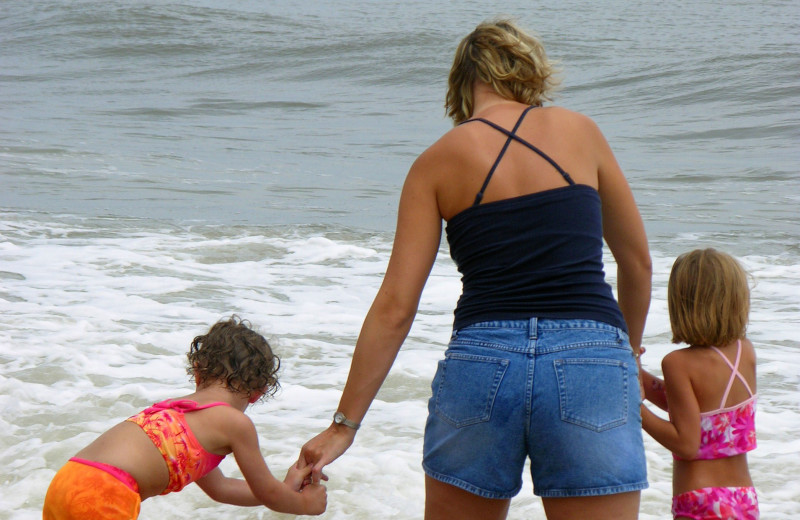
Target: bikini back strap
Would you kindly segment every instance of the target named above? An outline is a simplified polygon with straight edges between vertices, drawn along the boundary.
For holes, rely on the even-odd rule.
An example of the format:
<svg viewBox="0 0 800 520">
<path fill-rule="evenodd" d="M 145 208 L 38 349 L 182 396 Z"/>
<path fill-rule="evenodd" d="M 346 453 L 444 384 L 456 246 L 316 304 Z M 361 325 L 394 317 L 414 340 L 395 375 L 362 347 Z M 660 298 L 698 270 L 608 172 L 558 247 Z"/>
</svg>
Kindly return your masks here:
<svg viewBox="0 0 800 520">
<path fill-rule="evenodd" d="M 214 402 L 203 405 L 199 405 L 196 401 L 185 399 L 180 399 L 176 400 L 167 400 L 157 403 L 145 410 L 145 413 L 149 414 L 169 409 L 184 413 L 201 410 L 217 406 L 231 406 L 227 403 L 223 402 Z"/>
<path fill-rule="evenodd" d="M 738 340 L 737 345 L 737 353 L 735 363 L 732 364 L 724 354 L 716 347 L 712 346 L 712 349 L 719 354 L 732 371 L 728 384 L 724 393 L 719 407 L 720 409 L 725 408 L 725 405 L 734 381 L 738 377 L 743 384 L 751 397 L 753 393 L 747 382 L 738 369 L 741 357 L 741 340 Z"/>
<path fill-rule="evenodd" d="M 209 403 L 205 405 L 198 405 L 193 409 L 196 411 L 218 406 L 228 406 L 228 407 L 232 406 L 228 403 L 224 402 L 219 401 L 221 402 L 215 402 Z"/>
</svg>

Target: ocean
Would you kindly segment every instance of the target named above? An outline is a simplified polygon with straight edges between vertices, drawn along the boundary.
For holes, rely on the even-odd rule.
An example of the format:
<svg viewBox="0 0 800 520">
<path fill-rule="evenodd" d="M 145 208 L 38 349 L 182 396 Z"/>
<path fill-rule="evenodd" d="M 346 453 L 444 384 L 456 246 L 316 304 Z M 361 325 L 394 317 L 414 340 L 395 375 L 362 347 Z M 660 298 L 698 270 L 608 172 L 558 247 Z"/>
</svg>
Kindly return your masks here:
<svg viewBox="0 0 800 520">
<path fill-rule="evenodd" d="M 661 358 L 671 350 L 665 283 L 675 255 L 700 247 L 715 247 L 736 255 L 752 275 L 752 310 L 748 333 L 758 352 L 758 448 L 748 456 L 764 519 L 794 519 L 800 516 L 800 162 L 800 6 L 794 0 L 662 2 L 506 1 L 499 9 L 474 0 L 319 2 L 104 1 L 5 0 L 0 7 L 0 412 L 0 520 L 39 519 L 44 493 L 54 473 L 66 460 L 105 429 L 154 402 L 193 390 L 183 365 L 190 340 L 219 319 L 235 313 L 249 320 L 270 339 L 283 361 L 277 397 L 250 409 L 269 468 L 281 478 L 304 442 L 330 424 L 362 320 L 378 288 L 390 253 L 400 187 L 414 158 L 452 126 L 443 110 L 447 77 L 456 43 L 482 20 L 508 14 L 539 35 L 562 70 L 563 84 L 555 103 L 590 115 L 604 132 L 628 178 L 644 218 L 654 262 L 653 299 L 645 333 L 644 367 L 659 374 Z M 443 241 L 413 328 L 353 447 L 329 468 L 327 519 L 422 519 L 424 497 L 421 447 L 430 381 L 447 342 L 461 282 Z M 145 501 L 141 518 L 212 519 L 268 519 L 289 517 L 260 508 L 241 509 L 215 503 L 192 485 L 181 493 Z M 671 454 L 645 435 L 650 487 L 642 493 L 641 519 L 669 518 Z M 526 472 L 522 493 L 513 499 L 509 519 L 545 519 Z M 615 261 L 606 253 L 607 280 L 615 286 Z M 221 464 L 225 474 L 238 474 L 231 456 Z"/>
</svg>

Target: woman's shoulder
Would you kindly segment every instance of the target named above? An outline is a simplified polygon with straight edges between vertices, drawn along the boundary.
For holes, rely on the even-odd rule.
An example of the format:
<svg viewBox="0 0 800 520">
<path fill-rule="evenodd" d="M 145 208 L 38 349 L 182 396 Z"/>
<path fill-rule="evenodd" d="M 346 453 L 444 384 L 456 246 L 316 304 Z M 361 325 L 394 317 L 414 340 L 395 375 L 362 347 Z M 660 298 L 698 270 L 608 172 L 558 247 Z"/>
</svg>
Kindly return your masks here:
<svg viewBox="0 0 800 520">
<path fill-rule="evenodd" d="M 464 160 L 465 152 L 472 149 L 472 144 L 479 142 L 480 137 L 476 127 L 469 128 L 474 124 L 470 123 L 453 127 L 425 149 L 414 162 L 412 169 L 419 169 L 435 171 L 440 171 L 445 168 L 450 167 L 457 169 L 460 161 Z"/>
<path fill-rule="evenodd" d="M 578 131 L 589 134 L 594 133 L 600 134 L 600 128 L 593 118 L 584 113 L 560 106 L 555 105 L 551 106 L 542 107 L 537 111 L 540 117 L 545 118 L 552 123 L 566 128 L 573 132 Z"/>
<path fill-rule="evenodd" d="M 559 105 L 548 105 L 539 107 L 529 113 L 529 114 L 556 118 L 562 120 L 586 123 L 593 123 L 593 119 L 588 115 L 582 112 Z"/>
</svg>

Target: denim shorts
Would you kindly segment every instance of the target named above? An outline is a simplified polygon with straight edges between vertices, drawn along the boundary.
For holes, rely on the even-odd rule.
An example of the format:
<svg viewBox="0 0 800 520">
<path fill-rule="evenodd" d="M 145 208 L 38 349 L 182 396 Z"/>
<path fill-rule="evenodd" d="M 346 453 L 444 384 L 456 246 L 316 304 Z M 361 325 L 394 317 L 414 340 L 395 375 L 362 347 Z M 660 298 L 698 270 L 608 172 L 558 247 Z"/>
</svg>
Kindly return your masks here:
<svg viewBox="0 0 800 520">
<path fill-rule="evenodd" d="M 424 440 L 423 468 L 428 476 L 487 498 L 511 498 L 520 491 L 525 460 L 529 457 L 535 494 L 542 497 L 571 497 L 604 495 L 646 489 L 646 464 L 641 428 L 638 369 L 625 331 L 594 320 L 534 319 L 484 322 L 455 331 L 433 380 Z"/>
</svg>

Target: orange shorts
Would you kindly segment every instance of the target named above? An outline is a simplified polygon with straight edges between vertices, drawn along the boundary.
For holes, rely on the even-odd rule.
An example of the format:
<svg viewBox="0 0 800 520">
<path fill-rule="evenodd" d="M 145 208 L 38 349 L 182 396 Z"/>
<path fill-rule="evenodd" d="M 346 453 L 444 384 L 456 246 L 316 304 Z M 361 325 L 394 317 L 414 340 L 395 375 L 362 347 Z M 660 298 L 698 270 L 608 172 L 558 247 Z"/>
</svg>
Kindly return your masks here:
<svg viewBox="0 0 800 520">
<path fill-rule="evenodd" d="M 138 518 L 141 501 L 140 495 L 126 484 L 110 473 L 96 467 L 69 460 L 56 474 L 51 482 L 44 501 L 43 520 L 134 520 Z"/>
</svg>

